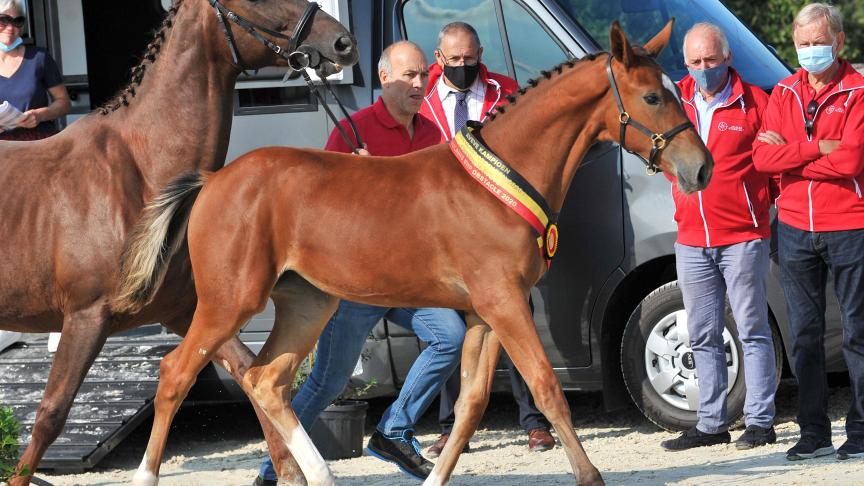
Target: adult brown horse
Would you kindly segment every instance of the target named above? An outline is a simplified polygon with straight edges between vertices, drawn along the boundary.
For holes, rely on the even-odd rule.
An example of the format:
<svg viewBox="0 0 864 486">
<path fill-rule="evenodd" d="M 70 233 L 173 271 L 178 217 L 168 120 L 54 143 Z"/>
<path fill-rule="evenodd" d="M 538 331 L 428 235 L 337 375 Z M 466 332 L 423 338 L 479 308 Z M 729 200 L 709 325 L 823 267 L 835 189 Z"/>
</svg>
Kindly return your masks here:
<svg viewBox="0 0 864 486">
<path fill-rule="evenodd" d="M 493 372 L 502 344 L 524 377 L 540 409 L 556 428 L 579 484 L 602 484 L 601 476 L 586 455 L 572 426 L 569 409 L 534 327 L 527 300 L 528 292 L 548 267 L 538 248 L 538 231 L 508 207 L 516 198 L 525 205 L 513 204 L 528 220 L 560 211 L 567 189 L 587 149 L 598 140 L 620 142 L 677 178 L 679 186 L 688 193 L 706 187 L 714 162 L 685 116 L 673 86 L 654 59 L 670 39 L 671 22 L 642 49 L 632 47 L 616 22 L 611 29 L 612 53 L 563 64 L 542 77 L 483 126 L 464 133 L 456 141 L 400 157 L 360 159 L 350 155 L 286 148 L 265 148 L 248 153 L 216 175 L 191 174 L 174 182 L 147 211 L 133 238 L 123 266 L 125 293 L 115 304 L 121 309 L 136 309 L 150 298 L 145 289 L 164 272 L 159 257 L 172 241 L 183 239 L 183 231 L 167 231 L 188 222 L 188 244 L 199 301 L 190 330 L 181 344 L 162 361 L 153 428 L 144 459 L 135 477 L 136 484 L 155 484 L 172 417 L 208 358 L 264 305 L 270 294 L 279 295 L 276 326 L 246 376 L 242 384 L 280 431 L 309 484 L 333 484 L 332 475 L 297 420 L 289 402 L 291 380 L 341 298 L 388 307 L 448 307 L 466 311 L 468 327 L 462 358 L 462 385 L 453 432 L 427 484 L 447 484 L 461 450 L 475 430 L 488 400 Z M 543 247 L 547 256 L 555 252 L 554 226 L 546 221 Z M 504 173 L 526 189 L 523 194 L 502 179 Z M 629 129 L 648 130 L 651 138 Z M 501 188 L 513 189 L 502 197 Z"/>
<path fill-rule="evenodd" d="M 196 304 L 188 261 L 177 258 L 159 295 L 145 308 L 133 314 L 112 313 L 108 299 L 115 287 L 119 261 L 125 240 L 147 202 L 177 175 L 194 169 L 215 170 L 224 164 L 233 112 L 233 87 L 242 67 L 253 68 L 287 63 L 270 48 L 313 48 L 325 59 L 319 68 L 327 72 L 355 63 L 358 55 L 353 37 L 338 21 L 302 0 L 261 1 L 231 0 L 176 0 L 140 65 L 133 70 L 133 82 L 106 107 L 75 122 L 58 135 L 40 142 L 0 142 L 0 328 L 28 332 L 63 331 L 32 433 L 32 440 L 19 462 L 34 471 L 47 447 L 59 436 L 78 388 L 109 334 L 146 323 L 160 322 L 181 335 L 186 331 Z M 213 356 L 238 379 L 255 357 L 236 339 Z M 280 439 L 268 429 L 269 441 L 281 459 L 287 453 Z M 29 483 L 29 475 L 12 479 L 15 486 Z M 233 41 L 227 41 L 225 31 L 232 32 Z"/>
</svg>

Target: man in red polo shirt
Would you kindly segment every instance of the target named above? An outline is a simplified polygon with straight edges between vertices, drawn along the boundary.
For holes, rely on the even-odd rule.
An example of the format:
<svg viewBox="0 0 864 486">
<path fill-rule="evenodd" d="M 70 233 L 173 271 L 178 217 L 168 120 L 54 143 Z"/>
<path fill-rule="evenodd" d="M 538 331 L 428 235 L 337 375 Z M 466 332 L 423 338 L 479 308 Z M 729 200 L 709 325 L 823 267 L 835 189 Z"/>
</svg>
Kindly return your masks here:
<svg viewBox="0 0 864 486">
<path fill-rule="evenodd" d="M 838 57 L 843 48 L 845 38 L 840 10 L 827 4 L 813 3 L 802 8 L 793 22 L 793 38 L 802 70 L 779 82 L 772 92 L 759 135 L 754 144 L 754 162 L 758 170 L 780 176 L 781 194 L 777 201 L 779 262 L 782 284 L 786 297 L 792 343 L 793 366 L 799 386 L 798 392 L 800 440 L 786 453 L 789 460 L 808 459 L 834 453 L 831 424 L 827 412 L 827 390 L 824 347 L 826 300 L 826 281 L 830 276 L 841 308 L 843 329 L 843 351 L 851 380 L 852 400 L 845 423 L 847 441 L 836 451 L 838 460 L 864 456 L 864 202 L 861 185 L 864 180 L 864 78 L 845 60 Z"/>
<path fill-rule="evenodd" d="M 437 127 L 428 119 L 417 114 L 423 101 L 424 91 L 428 82 L 429 72 L 426 67 L 408 66 L 405 72 L 393 72 L 394 61 L 401 64 L 397 67 L 402 68 L 402 56 L 415 49 L 423 57 L 422 51 L 414 44 L 407 41 L 402 41 L 389 46 L 382 55 L 383 60 L 380 66 L 383 94 L 374 104 L 355 113 L 352 118 L 366 146 L 358 151 L 361 155 L 390 156 L 398 156 L 434 145 L 441 142 Z M 333 129 L 324 149 L 330 151 L 350 153 L 351 149 L 339 130 Z M 347 120 L 343 119 L 340 123 L 356 147 L 357 143 Z"/>
<path fill-rule="evenodd" d="M 422 480 L 428 476 L 434 465 L 419 453 L 420 448 L 414 436 L 414 426 L 436 396 L 446 380 L 458 368 L 465 331 L 464 323 L 454 310 L 439 308 L 387 308 L 351 302 L 343 300 L 320 336 L 312 371 L 291 402 L 302 426 L 309 431 L 320 413 L 337 398 L 348 382 L 360 357 L 366 338 L 381 318 L 410 329 L 428 345 L 419 355 L 409 371 L 398 397 L 384 413 L 367 445 L 368 454 L 397 465 L 403 472 Z M 390 45 L 382 54 L 378 67 L 383 93 L 374 105 L 359 111 L 352 117 L 365 144 L 365 148 L 357 150 L 360 155 L 397 156 L 440 143 L 438 128 L 424 117 L 417 115 L 428 78 L 426 59 L 419 47 L 407 40 Z M 350 153 L 351 149 L 339 130 L 333 129 L 325 150 Z M 269 459 L 262 464 L 255 485 L 276 485 L 276 474 Z M 356 148 L 357 143 L 346 119 L 341 124 Z"/>
</svg>

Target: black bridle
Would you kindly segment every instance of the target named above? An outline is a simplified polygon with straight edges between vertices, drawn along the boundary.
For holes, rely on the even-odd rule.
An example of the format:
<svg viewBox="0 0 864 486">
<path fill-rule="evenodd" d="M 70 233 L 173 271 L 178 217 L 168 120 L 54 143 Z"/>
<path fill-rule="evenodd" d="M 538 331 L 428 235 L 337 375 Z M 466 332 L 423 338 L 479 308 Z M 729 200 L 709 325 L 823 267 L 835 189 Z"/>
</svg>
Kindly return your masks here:
<svg viewBox="0 0 864 486">
<path fill-rule="evenodd" d="M 286 60 L 291 70 L 301 73 L 311 92 L 315 94 L 325 111 L 349 146 L 353 153 L 364 146 L 359 131 L 341 101 L 335 94 L 323 75 L 321 77 L 322 83 L 333 97 L 347 120 L 354 134 L 357 146 L 350 138 L 328 106 L 325 99 L 306 71 L 307 68 L 317 68 L 320 64 L 321 55 L 317 50 L 307 45 L 301 44 L 308 33 L 308 29 L 320 7 L 316 2 L 308 2 L 307 6 L 290 36 L 278 32 L 255 23 L 237 14 L 216 0 L 208 0 L 213 7 L 221 24 L 228 43 L 234 64 L 244 72 L 247 70 L 239 54 L 229 20 L 239 26 L 279 56 Z M 285 49 L 260 34 L 259 30 L 274 37 L 288 40 L 288 44 Z"/>
<path fill-rule="evenodd" d="M 625 110 L 612 69 L 612 60 L 613 56 L 610 54 L 607 61 L 607 73 L 609 80 L 619 111 L 620 133 L 620 146 L 625 150 L 631 153 L 635 153 L 625 147 L 625 139 L 627 126 L 631 125 L 643 133 L 651 139 L 652 145 L 652 150 L 647 160 L 637 153 L 646 165 L 646 171 L 649 175 L 653 175 L 660 171 L 660 169 L 656 162 L 659 155 L 672 139 L 677 134 L 689 128 L 693 128 L 693 124 L 689 120 L 664 133 L 653 132 L 643 125 L 630 117 L 629 113 Z"/>
<path fill-rule="evenodd" d="M 237 14 L 225 6 L 218 0 L 208 0 L 213 7 L 220 22 L 229 45 L 234 64 L 245 72 L 246 68 L 240 56 L 229 20 L 245 30 L 257 40 L 263 44 L 279 56 L 285 59 L 293 69 L 295 64 L 292 59 L 306 36 L 308 29 L 320 7 L 316 2 L 309 2 L 290 36 L 285 35 L 256 23 Z M 273 37 L 289 40 L 286 48 L 281 47 L 259 33 L 259 30 Z"/>
</svg>

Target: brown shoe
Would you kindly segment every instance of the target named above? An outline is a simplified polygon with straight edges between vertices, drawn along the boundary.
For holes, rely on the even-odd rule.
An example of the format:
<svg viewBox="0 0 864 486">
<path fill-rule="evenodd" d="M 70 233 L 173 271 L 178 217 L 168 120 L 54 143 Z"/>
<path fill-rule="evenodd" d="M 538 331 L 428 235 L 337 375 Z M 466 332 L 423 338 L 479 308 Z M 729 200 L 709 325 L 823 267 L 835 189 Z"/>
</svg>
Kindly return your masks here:
<svg viewBox="0 0 864 486">
<path fill-rule="evenodd" d="M 432 446 L 427 449 L 427 456 L 431 458 L 435 458 L 439 457 L 445 446 L 449 438 L 449 434 L 442 434 Z M 470 446 L 467 442 L 463 449 L 462 453 L 470 452 Z"/>
<path fill-rule="evenodd" d="M 538 428 L 528 431 L 528 447 L 531 452 L 541 452 L 553 449 L 555 446 L 555 441 L 549 430 L 544 428 Z"/>
</svg>

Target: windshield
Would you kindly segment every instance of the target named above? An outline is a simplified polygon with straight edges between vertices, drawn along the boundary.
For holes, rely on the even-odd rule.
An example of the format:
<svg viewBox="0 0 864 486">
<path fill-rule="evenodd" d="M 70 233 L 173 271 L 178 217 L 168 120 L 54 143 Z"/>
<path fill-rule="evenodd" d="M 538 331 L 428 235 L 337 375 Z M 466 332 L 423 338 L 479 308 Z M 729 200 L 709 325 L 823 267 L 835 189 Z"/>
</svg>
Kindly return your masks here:
<svg viewBox="0 0 864 486">
<path fill-rule="evenodd" d="M 556 0 L 560 5 L 588 32 L 603 49 L 609 50 L 609 29 L 613 20 L 618 20 L 628 36 L 634 43 L 642 45 L 660 30 L 671 17 L 676 19 L 669 45 L 664 49 L 658 60 L 666 71 L 673 79 L 678 80 L 688 74 L 683 60 L 682 47 L 684 35 L 691 26 L 699 22 L 710 22 L 720 27 L 728 38 L 733 57 L 733 65 L 745 80 L 768 90 L 790 73 L 789 69 L 724 6 L 717 0 L 701 0 L 697 2 L 690 0 Z"/>
</svg>

